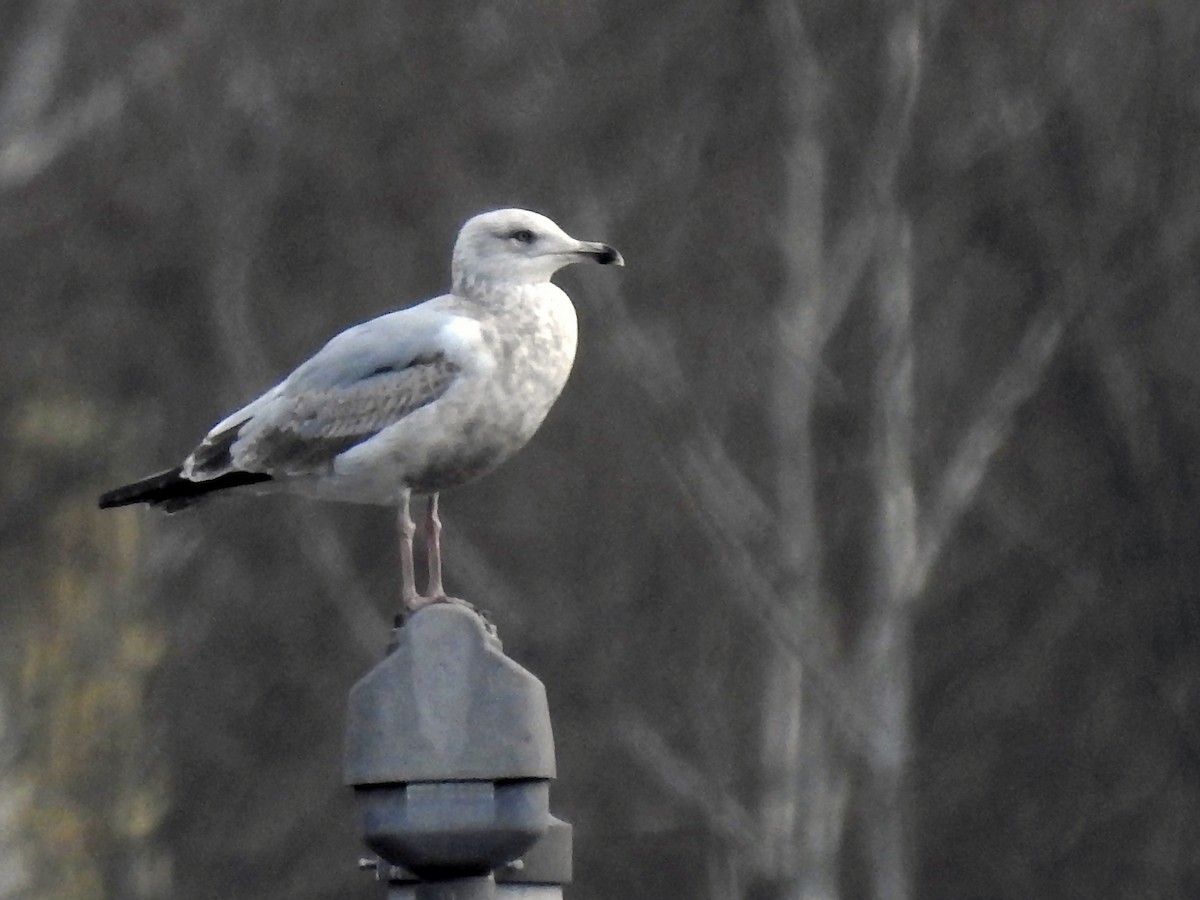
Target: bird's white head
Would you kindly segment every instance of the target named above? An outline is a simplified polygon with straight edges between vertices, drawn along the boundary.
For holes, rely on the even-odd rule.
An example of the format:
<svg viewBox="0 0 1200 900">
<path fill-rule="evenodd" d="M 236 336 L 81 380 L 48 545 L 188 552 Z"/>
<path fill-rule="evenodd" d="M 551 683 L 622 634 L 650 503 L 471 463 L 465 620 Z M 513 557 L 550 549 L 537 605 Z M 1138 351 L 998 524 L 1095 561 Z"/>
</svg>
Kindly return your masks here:
<svg viewBox="0 0 1200 900">
<path fill-rule="evenodd" d="M 502 209 L 479 214 L 467 221 L 461 229 L 453 251 L 452 268 L 453 287 L 456 293 L 464 294 L 479 286 L 538 284 L 548 281 L 557 270 L 572 263 L 589 260 L 604 264 L 625 265 L 621 254 L 607 244 L 578 240 L 565 233 L 555 222 L 545 216 L 524 209 Z"/>
</svg>

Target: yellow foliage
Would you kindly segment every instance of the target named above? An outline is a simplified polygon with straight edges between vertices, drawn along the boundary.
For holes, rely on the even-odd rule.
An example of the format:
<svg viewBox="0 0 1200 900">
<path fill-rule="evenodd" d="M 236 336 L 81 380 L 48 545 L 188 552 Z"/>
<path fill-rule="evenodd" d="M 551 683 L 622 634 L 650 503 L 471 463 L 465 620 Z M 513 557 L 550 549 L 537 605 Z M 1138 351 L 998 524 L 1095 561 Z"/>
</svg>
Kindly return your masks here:
<svg viewBox="0 0 1200 900">
<path fill-rule="evenodd" d="M 134 622 L 125 625 L 121 631 L 117 656 L 118 662 L 121 668 L 142 672 L 150 669 L 160 661 L 165 653 L 168 645 L 166 636 L 161 630 L 144 623 Z"/>
<path fill-rule="evenodd" d="M 104 420 L 95 404 L 85 398 L 60 396 L 48 397 L 31 397 L 15 411 L 12 437 L 30 449 L 45 450 L 79 450 L 96 441 L 104 427 Z"/>
<path fill-rule="evenodd" d="M 143 839 L 152 834 L 168 810 L 168 801 L 164 785 L 153 782 L 128 791 L 119 797 L 113 811 L 113 827 L 131 839 Z"/>
<path fill-rule="evenodd" d="M 25 703 L 37 714 L 31 719 L 28 764 L 21 776 L 32 788 L 19 803 L 16 819 L 38 854 L 62 864 L 39 868 L 35 894 L 84 900 L 104 897 L 104 877 L 96 861 L 111 853 L 114 843 L 149 841 L 166 812 L 168 797 L 165 773 L 147 778 L 144 679 L 168 650 L 167 634 L 146 619 L 138 601 L 136 576 L 142 555 L 143 530 L 138 516 L 104 516 L 85 498 L 76 498 L 52 514 L 46 522 L 60 554 L 43 576 L 37 616 L 24 630 L 19 668 Z M 19 417 L 23 440 L 62 444 L 77 439 L 89 426 L 84 407 L 68 409 L 30 402 Z"/>
</svg>

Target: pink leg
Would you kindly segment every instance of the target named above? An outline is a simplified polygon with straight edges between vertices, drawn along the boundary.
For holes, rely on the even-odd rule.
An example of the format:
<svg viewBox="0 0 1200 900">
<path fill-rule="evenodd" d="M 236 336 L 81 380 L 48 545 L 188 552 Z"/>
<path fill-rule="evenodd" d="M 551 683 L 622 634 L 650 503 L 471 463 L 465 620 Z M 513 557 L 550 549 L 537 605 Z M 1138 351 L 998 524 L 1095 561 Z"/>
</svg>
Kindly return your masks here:
<svg viewBox="0 0 1200 900">
<path fill-rule="evenodd" d="M 400 539 L 401 581 L 401 600 L 406 611 L 412 611 L 419 608 L 421 597 L 416 593 L 413 551 L 413 541 L 415 533 L 415 526 L 410 513 L 410 492 L 405 489 L 399 509 L 398 520 Z"/>
<path fill-rule="evenodd" d="M 438 513 L 438 493 L 433 493 L 428 500 L 426 520 L 426 542 L 428 573 L 428 585 L 427 596 L 429 601 L 438 601 L 446 599 L 442 578 L 441 550 L 440 539 L 442 526 Z"/>
</svg>

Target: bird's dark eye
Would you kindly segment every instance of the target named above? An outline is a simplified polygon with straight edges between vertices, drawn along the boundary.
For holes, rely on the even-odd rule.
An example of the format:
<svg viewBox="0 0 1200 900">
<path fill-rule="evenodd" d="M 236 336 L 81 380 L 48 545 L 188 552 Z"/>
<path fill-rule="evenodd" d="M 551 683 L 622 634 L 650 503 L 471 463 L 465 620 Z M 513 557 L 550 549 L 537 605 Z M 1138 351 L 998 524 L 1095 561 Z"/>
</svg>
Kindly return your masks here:
<svg viewBox="0 0 1200 900">
<path fill-rule="evenodd" d="M 530 244 L 534 242 L 535 236 L 533 232 L 527 229 L 520 229 L 515 231 L 510 235 L 511 239 L 524 244 Z"/>
</svg>

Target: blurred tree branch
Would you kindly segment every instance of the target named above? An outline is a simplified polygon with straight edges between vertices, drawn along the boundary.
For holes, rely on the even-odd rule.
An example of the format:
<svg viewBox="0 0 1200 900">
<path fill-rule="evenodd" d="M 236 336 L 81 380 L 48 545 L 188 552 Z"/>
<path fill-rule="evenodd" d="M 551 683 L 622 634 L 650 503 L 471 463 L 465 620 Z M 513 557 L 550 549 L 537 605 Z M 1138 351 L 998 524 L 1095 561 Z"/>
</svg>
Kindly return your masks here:
<svg viewBox="0 0 1200 900">
<path fill-rule="evenodd" d="M 181 66 L 186 41 L 191 39 L 190 19 L 179 33 L 147 41 L 133 52 L 126 72 L 98 82 L 77 98 L 60 98 L 60 82 L 68 50 L 69 31 L 76 21 L 77 0 L 40 0 L 19 42 L 0 88 L 0 191 L 13 189 L 32 181 L 80 141 L 119 118 L 127 106 L 131 90 L 156 83 Z"/>
<path fill-rule="evenodd" d="M 725 789 L 707 772 L 700 770 L 688 759 L 672 750 L 658 729 L 631 709 L 616 713 L 616 726 L 619 739 L 639 762 L 650 770 L 661 785 L 669 790 L 677 799 L 703 817 L 706 824 L 715 833 L 739 847 L 744 852 L 755 854 L 761 851 L 765 837 L 751 812 L 736 801 L 731 791 Z"/>
<path fill-rule="evenodd" d="M 925 4 L 911 0 L 889 0 L 893 18 L 886 31 L 885 67 L 881 77 L 884 93 L 880 113 L 875 122 L 854 182 L 854 201 L 843 226 L 829 249 L 827 298 L 818 321 L 818 348 L 824 348 L 841 323 L 872 260 L 882 224 L 888 221 L 888 211 L 898 192 L 897 179 L 901 164 L 909 148 L 921 77 L 922 55 L 921 30 Z"/>
<path fill-rule="evenodd" d="M 1063 336 L 1070 305 L 1049 303 L 1034 316 L 1005 369 L 996 380 L 973 420 L 966 430 L 933 491 L 911 567 L 908 571 L 903 590 L 905 596 L 914 599 L 921 595 L 934 565 L 963 514 L 970 506 L 995 454 L 1003 447 L 1011 431 L 1015 413 L 1042 383 L 1044 374 Z M 1070 292 L 1082 298 L 1077 284 Z"/>
<path fill-rule="evenodd" d="M 913 892 L 911 766 L 914 755 L 913 738 L 912 635 L 914 614 L 907 582 L 917 551 L 918 507 L 914 477 L 915 355 L 913 328 L 913 253 L 911 224 L 906 214 L 895 208 L 883 216 L 874 287 L 879 353 L 874 372 L 872 449 L 878 523 L 875 544 L 876 574 L 867 601 L 867 611 L 855 651 L 854 672 L 861 696 L 870 701 L 874 726 L 864 788 L 859 801 L 869 864 L 867 875 L 873 897 L 901 900 Z"/>
</svg>

